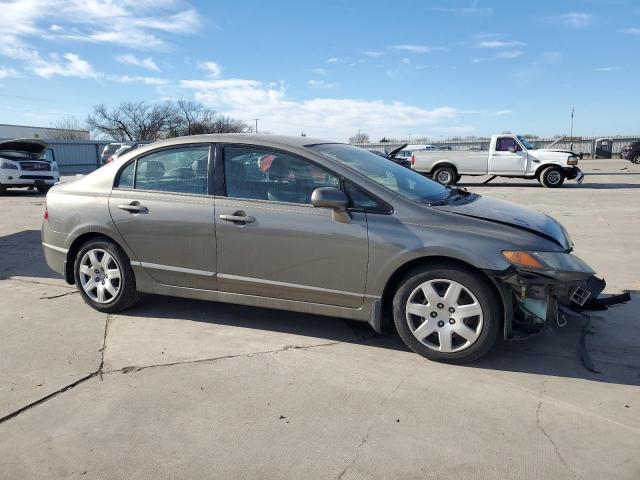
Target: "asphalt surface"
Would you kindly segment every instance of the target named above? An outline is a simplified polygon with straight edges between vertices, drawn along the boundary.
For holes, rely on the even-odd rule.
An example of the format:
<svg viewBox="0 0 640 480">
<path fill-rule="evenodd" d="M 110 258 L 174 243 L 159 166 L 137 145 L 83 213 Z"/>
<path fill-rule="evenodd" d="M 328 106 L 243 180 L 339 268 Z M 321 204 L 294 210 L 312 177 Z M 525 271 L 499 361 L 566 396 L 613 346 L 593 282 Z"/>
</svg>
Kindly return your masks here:
<svg viewBox="0 0 640 480">
<path fill-rule="evenodd" d="M 135 309 L 115 315 L 100 314 L 84 304 L 76 291 L 46 267 L 41 251 L 39 230 L 45 198 L 36 193 L 10 189 L 0 202 L 0 479 L 56 478 L 135 479 L 192 478 L 315 478 L 526 479 L 537 478 L 640 479 L 640 261 L 640 167 L 618 160 L 589 160 L 582 162 L 586 182 L 550 191 L 531 181 L 499 181 L 480 186 L 481 177 L 465 184 L 470 190 L 537 208 L 559 219 L 572 234 L 577 254 L 608 279 L 607 293 L 632 292 L 632 302 L 591 316 L 595 334 L 587 336 L 587 346 L 601 374 L 587 372 L 577 355 L 581 323 L 557 327 L 529 341 L 501 342 L 485 359 L 466 367 L 436 364 L 409 352 L 395 335 L 377 336 L 365 325 L 330 318 L 204 302 L 148 296 Z"/>
</svg>

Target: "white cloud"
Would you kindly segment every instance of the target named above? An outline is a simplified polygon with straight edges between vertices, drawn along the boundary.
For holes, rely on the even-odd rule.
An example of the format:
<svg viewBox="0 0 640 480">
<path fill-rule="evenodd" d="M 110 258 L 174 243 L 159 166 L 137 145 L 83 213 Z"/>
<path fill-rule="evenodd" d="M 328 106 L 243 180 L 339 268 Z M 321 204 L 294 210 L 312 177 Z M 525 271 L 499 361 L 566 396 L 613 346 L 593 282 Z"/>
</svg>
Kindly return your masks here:
<svg viewBox="0 0 640 480">
<path fill-rule="evenodd" d="M 502 51 L 497 53 L 496 56 L 497 58 L 508 59 L 514 59 L 519 57 L 524 54 L 524 51 L 520 50 L 509 50 L 507 51 Z"/>
<path fill-rule="evenodd" d="M 327 75 L 328 73 L 328 71 L 326 69 L 322 68 L 315 68 L 312 70 L 314 74 L 321 75 Z"/>
<path fill-rule="evenodd" d="M 384 53 L 380 51 L 369 50 L 369 51 L 362 52 L 365 53 L 363 54 L 369 57 L 380 57 L 384 55 Z"/>
<path fill-rule="evenodd" d="M 446 51 L 445 47 L 433 47 L 425 45 L 409 44 L 402 44 L 398 45 L 394 45 L 390 48 L 397 50 L 420 54 L 429 53 L 436 51 Z"/>
<path fill-rule="evenodd" d="M 114 56 L 114 59 L 120 63 L 130 65 L 141 67 L 150 70 L 154 71 L 159 72 L 160 70 L 156 63 L 155 63 L 151 57 L 143 58 L 138 58 L 132 54 L 123 54 L 125 55 Z"/>
<path fill-rule="evenodd" d="M 334 57 L 327 59 L 327 63 L 335 63 L 341 61 L 339 60 L 341 59 Z"/>
<path fill-rule="evenodd" d="M 165 85 L 170 82 L 166 79 L 156 77 L 140 76 L 135 76 L 123 75 L 119 76 L 113 75 L 105 75 L 104 78 L 111 81 L 121 83 L 142 83 L 146 85 L 151 85 L 156 86 Z"/>
<path fill-rule="evenodd" d="M 362 59 L 355 61 L 349 64 L 350 68 L 351 67 L 366 63 L 366 60 Z"/>
<path fill-rule="evenodd" d="M 626 28 L 622 30 L 623 33 L 631 35 L 640 35 L 640 28 L 634 27 L 629 27 L 631 28 Z"/>
<path fill-rule="evenodd" d="M 345 139 L 359 128 L 373 135 L 384 135 L 401 134 L 409 128 L 415 131 L 437 125 L 441 122 L 453 118 L 456 114 L 456 109 L 447 106 L 428 109 L 399 102 L 342 98 L 315 98 L 304 100 L 288 98 L 284 83 L 264 83 L 256 80 L 240 79 L 212 79 L 208 80 L 182 80 L 181 87 L 193 91 L 196 99 L 227 115 L 242 119 L 260 118 L 264 128 L 274 132 L 285 134 L 298 134 L 301 128 L 310 135 L 327 136 Z"/>
<path fill-rule="evenodd" d="M 604 72 L 608 72 L 620 70 L 620 67 L 604 66 L 605 67 L 600 67 L 596 69 L 597 71 Z"/>
<path fill-rule="evenodd" d="M 570 12 L 561 15 L 557 17 L 557 21 L 558 21 L 563 25 L 572 28 L 583 28 L 588 26 L 592 24 L 593 18 L 591 14 L 580 12 Z"/>
<path fill-rule="evenodd" d="M 323 80 L 315 80 L 311 79 L 307 83 L 310 88 L 317 89 L 335 89 L 339 87 L 339 84 L 336 82 L 327 82 Z"/>
<path fill-rule="evenodd" d="M 0 80 L 10 77 L 14 77 L 18 75 L 15 69 L 8 67 L 0 66 Z"/>
<path fill-rule="evenodd" d="M 493 9 L 489 7 L 485 8 L 477 7 L 432 7 L 431 10 L 436 12 L 449 13 L 464 16 L 489 16 L 493 13 Z"/>
<path fill-rule="evenodd" d="M 207 71 L 207 76 L 211 78 L 217 78 L 221 75 L 222 71 L 221 67 L 216 62 L 210 61 L 202 62 L 198 64 L 199 68 Z"/>
<path fill-rule="evenodd" d="M 54 76 L 85 78 L 95 78 L 99 75 L 94 69 L 92 65 L 75 53 L 64 53 L 61 58 L 56 54 L 52 54 L 48 59 L 38 58 L 31 61 L 29 68 L 37 75 L 46 78 L 50 78 Z"/>
<path fill-rule="evenodd" d="M 185 7 L 183 3 L 175 0 L 138 1 L 128 0 L 109 0 L 104 2 L 96 0 L 9 0 L 1 4 L 0 31 L 4 43 L 9 38 L 9 43 L 25 45 L 25 41 L 32 37 L 60 38 L 71 40 L 117 44 L 142 49 L 167 47 L 166 37 L 171 34 L 188 34 L 197 30 L 201 23 L 200 16 L 194 9 Z"/>
<path fill-rule="evenodd" d="M 523 47 L 527 45 L 523 42 L 515 41 L 510 41 L 490 40 L 487 40 L 476 43 L 475 46 L 477 48 L 485 48 L 489 49 L 500 48 L 506 48 Z"/>
<path fill-rule="evenodd" d="M 411 60 L 410 59 L 405 57 L 401 59 L 401 63 L 405 64 L 407 65 L 411 63 Z"/>
</svg>

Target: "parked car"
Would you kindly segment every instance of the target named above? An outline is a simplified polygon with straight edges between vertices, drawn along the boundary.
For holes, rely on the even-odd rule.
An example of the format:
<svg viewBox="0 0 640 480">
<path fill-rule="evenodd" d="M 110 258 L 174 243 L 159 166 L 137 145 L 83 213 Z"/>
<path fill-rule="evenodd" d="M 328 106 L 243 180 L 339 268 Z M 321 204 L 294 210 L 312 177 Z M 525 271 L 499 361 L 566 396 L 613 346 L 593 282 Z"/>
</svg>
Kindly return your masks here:
<svg viewBox="0 0 640 480">
<path fill-rule="evenodd" d="M 623 159 L 627 159 L 636 164 L 640 164 L 640 141 L 636 141 L 629 144 L 622 148 L 619 156 Z"/>
<path fill-rule="evenodd" d="M 537 179 L 544 187 L 554 188 L 561 187 L 566 179 L 574 179 L 580 184 L 585 177 L 577 166 L 582 155 L 568 150 L 550 149 L 537 149 L 520 135 L 492 135 L 489 152 L 466 150 L 435 151 L 417 151 L 412 157 L 412 169 L 431 176 L 443 185 L 452 185 L 460 181 L 462 175 L 488 175 L 514 178 Z"/>
<path fill-rule="evenodd" d="M 50 150 L 47 144 L 41 141 L 32 139 L 14 139 L 0 142 L 0 193 L 11 187 L 24 187 L 37 188 L 39 192 L 46 193 L 59 179 L 59 169 L 52 150 Z"/>
<path fill-rule="evenodd" d="M 397 156 L 408 144 L 404 144 L 399 147 L 388 149 L 390 150 L 385 149 L 385 152 L 375 151 L 377 150 L 371 150 L 371 152 L 382 157 L 392 161 L 406 168 L 411 168 L 411 163 L 409 159 L 401 156 Z"/>
<path fill-rule="evenodd" d="M 76 284 L 82 300 L 100 312 L 116 312 L 133 306 L 143 292 L 311 313 L 368 322 L 379 332 L 387 316 L 391 317 L 400 336 L 411 349 L 433 360 L 460 363 L 473 361 L 487 352 L 500 335 L 511 339 L 515 329 L 539 330 L 558 317 L 559 303 L 571 305 L 601 291 L 589 286 L 595 272 L 572 252 L 573 244 L 562 225 L 543 213 L 503 201 L 445 186 L 359 147 L 301 137 L 220 134 L 176 138 L 144 146 L 75 181 L 57 185 L 48 193 L 42 229 L 42 241 L 47 264 L 70 284 Z"/>
<path fill-rule="evenodd" d="M 102 153 L 101 158 L 101 164 L 103 165 L 109 163 L 113 161 L 120 156 L 133 150 L 149 143 L 145 141 L 139 142 L 133 142 L 111 143 L 105 146 Z"/>
</svg>

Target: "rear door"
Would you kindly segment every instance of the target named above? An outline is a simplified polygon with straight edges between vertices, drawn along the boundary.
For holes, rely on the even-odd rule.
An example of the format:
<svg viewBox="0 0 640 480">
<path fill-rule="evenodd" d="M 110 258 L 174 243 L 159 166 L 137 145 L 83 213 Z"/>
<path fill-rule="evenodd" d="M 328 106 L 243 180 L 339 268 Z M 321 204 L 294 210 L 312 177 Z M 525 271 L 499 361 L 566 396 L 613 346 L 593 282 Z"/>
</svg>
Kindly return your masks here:
<svg viewBox="0 0 640 480">
<path fill-rule="evenodd" d="M 311 204 L 311 193 L 315 188 L 328 186 L 341 187 L 338 176 L 302 157 L 278 150 L 246 145 L 229 145 L 219 150 L 223 157 L 224 179 L 223 195 L 216 197 L 216 229 L 218 260 L 218 290 L 226 292 L 355 308 L 363 305 L 368 259 L 368 240 L 366 216 L 364 212 L 353 212 L 350 224 L 333 221 L 331 209 L 314 208 Z"/>
<path fill-rule="evenodd" d="M 513 137 L 497 137 L 496 142 L 495 149 L 491 154 L 489 158 L 489 174 L 523 176 L 527 168 L 527 153 L 523 149 L 519 142 Z"/>
<path fill-rule="evenodd" d="M 168 285 L 215 290 L 216 254 L 214 212 L 214 198 L 208 195 L 210 144 L 197 144 L 172 147 L 154 151 L 137 158 L 122 169 L 109 199 L 109 209 L 116 227 L 136 257 L 131 263 L 142 267 L 158 282 Z"/>
</svg>

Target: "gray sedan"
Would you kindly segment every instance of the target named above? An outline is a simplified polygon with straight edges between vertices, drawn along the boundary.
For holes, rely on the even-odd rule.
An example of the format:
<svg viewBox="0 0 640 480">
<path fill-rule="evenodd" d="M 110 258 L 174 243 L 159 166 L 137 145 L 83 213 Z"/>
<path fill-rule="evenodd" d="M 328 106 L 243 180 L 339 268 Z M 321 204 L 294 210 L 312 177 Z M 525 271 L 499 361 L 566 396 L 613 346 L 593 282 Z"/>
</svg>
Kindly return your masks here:
<svg viewBox="0 0 640 480">
<path fill-rule="evenodd" d="M 591 293 L 587 285 L 594 272 L 572 253 L 572 244 L 566 231 L 558 222 L 539 212 L 439 184 L 376 154 L 350 145 L 306 138 L 235 134 L 184 137 L 146 145 L 73 182 L 57 185 L 49 192 L 41 236 L 48 265 L 77 288 L 85 302 L 101 312 L 116 312 L 133 306 L 142 292 L 312 313 L 369 322 L 376 331 L 391 323 L 409 348 L 430 359 L 458 363 L 473 361 L 486 353 L 500 336 L 510 338 L 522 331 L 537 331 L 558 315 L 558 304 L 582 303 Z"/>
</svg>

